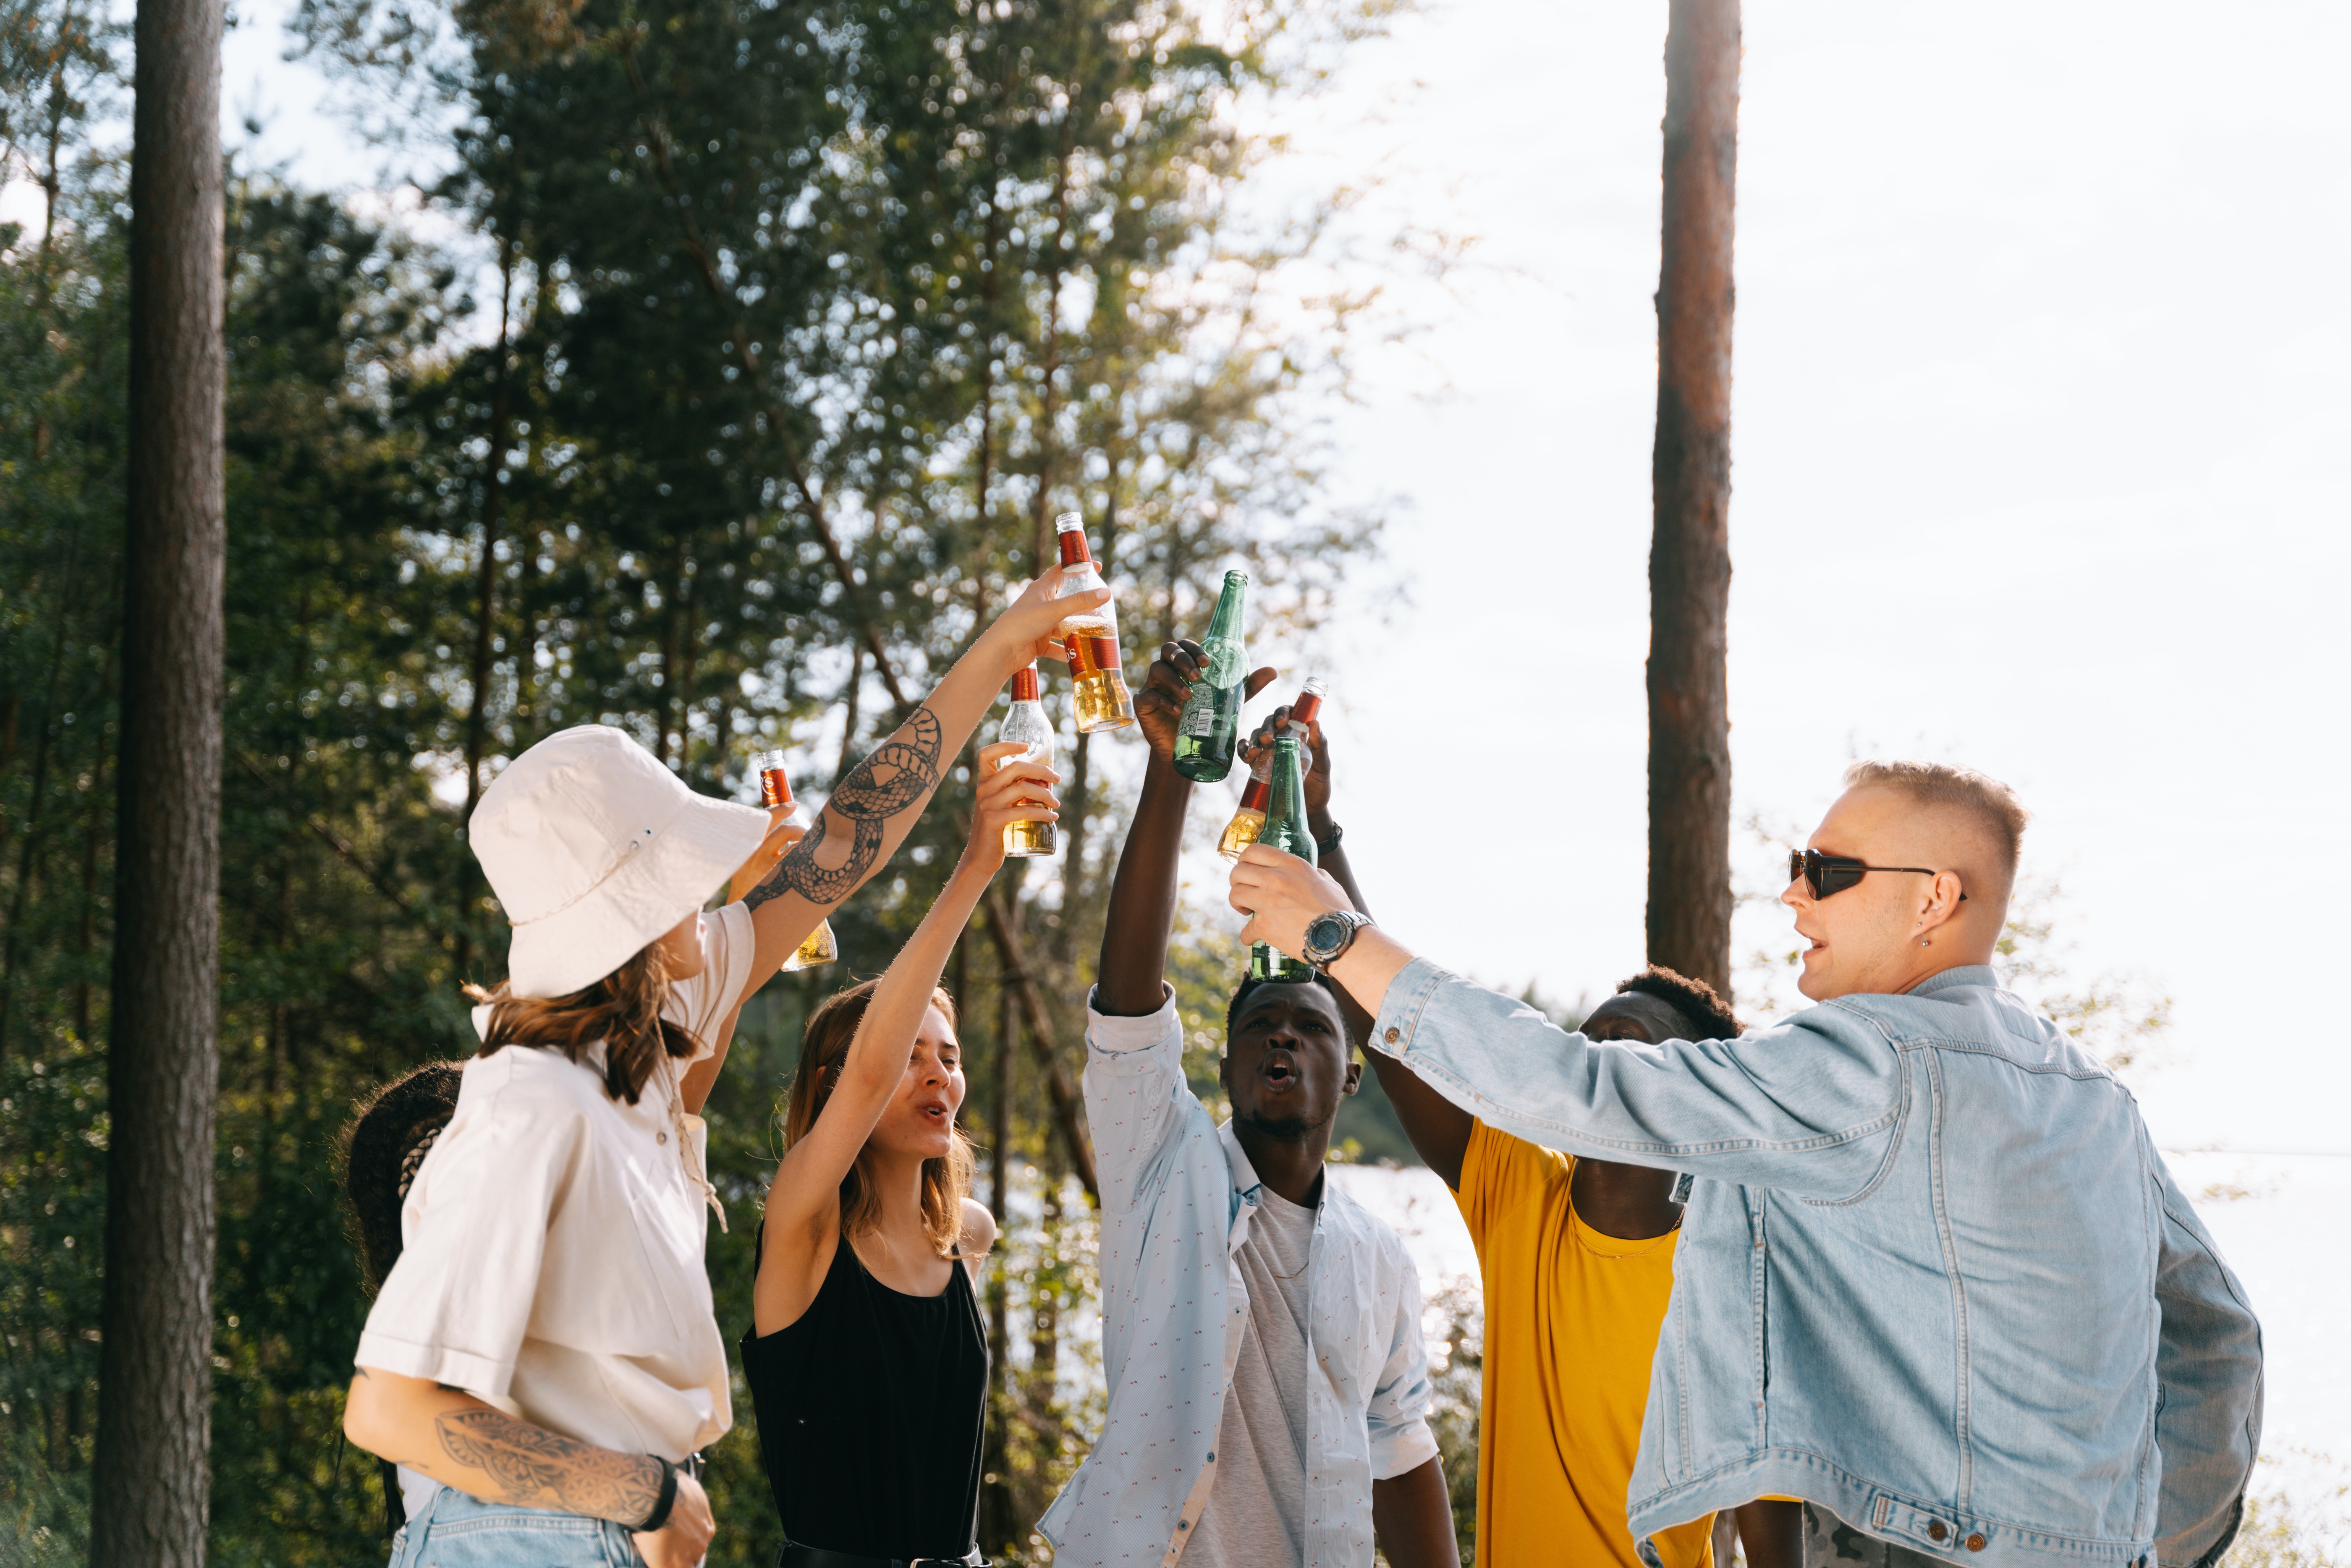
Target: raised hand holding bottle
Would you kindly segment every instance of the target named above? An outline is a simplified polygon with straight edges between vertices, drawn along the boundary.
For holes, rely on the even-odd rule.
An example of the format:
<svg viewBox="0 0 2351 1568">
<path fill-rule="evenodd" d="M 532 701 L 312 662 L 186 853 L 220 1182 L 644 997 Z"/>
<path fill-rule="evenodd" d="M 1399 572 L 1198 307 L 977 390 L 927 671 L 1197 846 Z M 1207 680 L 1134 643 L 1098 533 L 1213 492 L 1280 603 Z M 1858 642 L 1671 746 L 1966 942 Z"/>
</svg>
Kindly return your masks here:
<svg viewBox="0 0 2351 1568">
<path fill-rule="evenodd" d="M 1229 860 L 1236 860 L 1250 842 L 1258 841 L 1266 821 L 1271 791 L 1274 749 L 1270 747 L 1256 759 L 1238 809 L 1219 837 L 1217 852 Z M 1287 725 L 1295 725 L 1301 737 L 1313 719 L 1329 687 L 1320 676 L 1305 681 L 1301 695 L 1291 706 Z M 1297 820 L 1303 829 L 1305 814 L 1301 805 Z"/>
<path fill-rule="evenodd" d="M 1248 576 L 1238 570 L 1227 572 L 1203 647 L 1209 659 L 1204 680 L 1195 685 L 1181 715 L 1173 766 L 1186 778 L 1200 783 L 1222 780 L 1230 770 L 1239 733 L 1244 679 L 1248 664 L 1242 622 Z"/>
<path fill-rule="evenodd" d="M 782 750 L 764 750 L 755 756 L 754 764 L 758 772 L 763 806 L 770 810 L 782 809 L 788 812 L 788 820 L 806 830 L 813 821 L 805 806 L 795 800 L 789 782 Z M 783 973 L 814 967 L 836 961 L 839 955 L 838 943 L 827 918 L 820 923 L 782 966 Z"/>
<path fill-rule="evenodd" d="M 1318 859 L 1316 843 L 1306 818 L 1302 741 L 1296 735 L 1283 734 L 1273 745 L 1268 804 L 1255 841 L 1292 854 L 1312 865 Z M 1261 941 L 1252 945 L 1249 975 L 1252 980 L 1305 981 L 1312 978 L 1312 967 L 1302 960 L 1291 958 Z"/>
<path fill-rule="evenodd" d="M 1081 733 L 1124 727 L 1135 722 L 1132 698 L 1123 678 L 1114 602 L 1105 602 L 1097 609 L 1065 618 L 1059 631 L 1070 663 L 1074 687 L 1076 727 Z M 1092 561 L 1080 515 L 1071 511 L 1057 517 L 1060 560 L 1065 570 L 1059 595 L 1065 597 L 1102 588 L 1105 584 Z"/>
<path fill-rule="evenodd" d="M 998 743 L 1021 744 L 1027 749 L 997 763 L 999 769 L 1014 761 L 1035 762 L 1049 768 L 1055 766 L 1055 732 L 1042 707 L 1040 682 L 1037 666 L 1032 663 L 1013 675 L 1010 709 L 996 737 Z M 1051 855 L 1058 847 L 1057 823 L 1048 821 L 1020 821 L 1007 824 L 1002 832 L 1006 856 L 1019 858 Z"/>
</svg>

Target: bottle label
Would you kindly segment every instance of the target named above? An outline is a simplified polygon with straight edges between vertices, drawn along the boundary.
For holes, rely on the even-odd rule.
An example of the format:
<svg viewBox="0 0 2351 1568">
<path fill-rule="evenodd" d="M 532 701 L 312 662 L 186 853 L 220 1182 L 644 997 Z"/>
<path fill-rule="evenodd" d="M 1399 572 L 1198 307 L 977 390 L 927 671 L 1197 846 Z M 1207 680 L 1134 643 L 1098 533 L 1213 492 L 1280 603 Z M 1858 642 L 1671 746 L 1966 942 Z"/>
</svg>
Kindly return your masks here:
<svg viewBox="0 0 2351 1568">
<path fill-rule="evenodd" d="M 1206 739 L 1213 737 L 1217 729 L 1219 706 L 1210 695 L 1201 692 L 1189 699 L 1183 712 L 1180 733 L 1183 737 Z"/>
<path fill-rule="evenodd" d="M 1245 676 L 1246 647 L 1237 639 L 1217 639 L 1208 643 L 1205 650 L 1208 656 L 1206 680 L 1207 685 L 1220 690 L 1239 685 Z"/>
</svg>

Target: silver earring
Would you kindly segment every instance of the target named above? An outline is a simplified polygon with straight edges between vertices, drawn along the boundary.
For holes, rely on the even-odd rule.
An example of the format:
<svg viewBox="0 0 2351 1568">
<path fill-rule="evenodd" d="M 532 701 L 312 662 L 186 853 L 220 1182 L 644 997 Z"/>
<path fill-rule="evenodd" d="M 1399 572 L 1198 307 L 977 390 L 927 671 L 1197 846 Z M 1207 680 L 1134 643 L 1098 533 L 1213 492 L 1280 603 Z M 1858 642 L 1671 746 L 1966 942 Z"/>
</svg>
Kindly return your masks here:
<svg viewBox="0 0 2351 1568">
<path fill-rule="evenodd" d="M 1928 939 L 1922 938 L 1919 945 L 1922 948 L 1927 947 L 1930 945 Z"/>
</svg>

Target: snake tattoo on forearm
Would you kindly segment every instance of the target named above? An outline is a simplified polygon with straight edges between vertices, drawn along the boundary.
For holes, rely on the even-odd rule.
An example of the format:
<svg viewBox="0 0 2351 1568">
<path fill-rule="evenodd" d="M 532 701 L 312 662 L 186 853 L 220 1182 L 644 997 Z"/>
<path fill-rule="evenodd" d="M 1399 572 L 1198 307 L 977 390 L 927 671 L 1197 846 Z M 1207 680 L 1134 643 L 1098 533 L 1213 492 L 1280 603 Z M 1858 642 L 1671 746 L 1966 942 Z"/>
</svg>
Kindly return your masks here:
<svg viewBox="0 0 2351 1568">
<path fill-rule="evenodd" d="M 858 764 L 835 789 L 810 831 L 743 900 L 751 911 L 789 891 L 819 904 L 833 904 L 847 897 L 869 874 L 881 855 L 889 821 L 926 797 L 938 782 L 943 740 L 942 726 L 926 706 L 918 707 L 895 735 Z M 818 852 L 829 840 L 835 817 L 850 822 L 853 835 L 848 856 L 841 865 L 831 869 L 818 863 Z"/>
</svg>

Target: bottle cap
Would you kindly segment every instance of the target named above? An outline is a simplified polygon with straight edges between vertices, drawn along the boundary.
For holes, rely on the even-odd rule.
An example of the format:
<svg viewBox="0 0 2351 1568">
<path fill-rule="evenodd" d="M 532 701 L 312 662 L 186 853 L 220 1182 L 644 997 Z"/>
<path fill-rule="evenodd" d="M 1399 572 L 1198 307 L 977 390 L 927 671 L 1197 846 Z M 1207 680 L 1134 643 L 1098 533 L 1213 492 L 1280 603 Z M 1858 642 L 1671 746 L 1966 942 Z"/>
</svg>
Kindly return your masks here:
<svg viewBox="0 0 2351 1568">
<path fill-rule="evenodd" d="M 1081 516 L 1075 512 L 1065 512 L 1057 517 L 1056 524 L 1061 564 L 1066 566 L 1092 560 Z"/>
<path fill-rule="evenodd" d="M 1037 665 L 1033 662 L 1016 672 L 1012 679 L 1011 700 L 1016 702 L 1040 700 L 1040 679 Z"/>
</svg>

